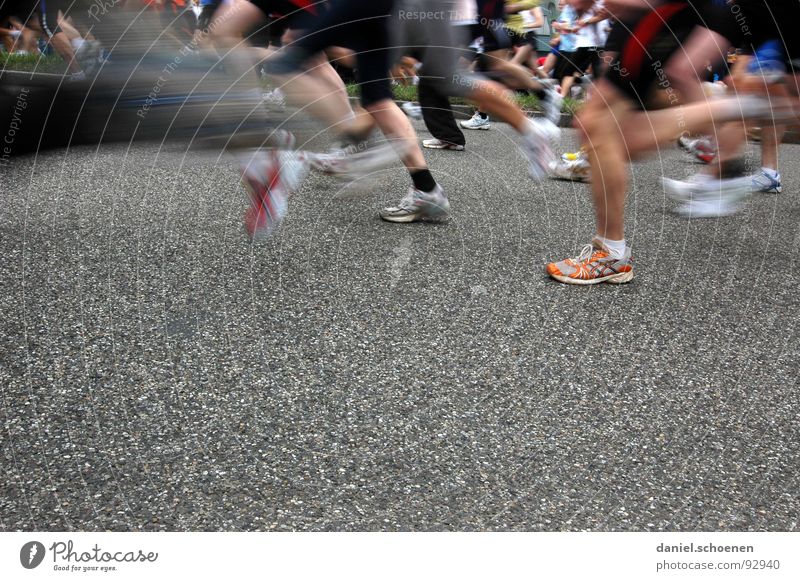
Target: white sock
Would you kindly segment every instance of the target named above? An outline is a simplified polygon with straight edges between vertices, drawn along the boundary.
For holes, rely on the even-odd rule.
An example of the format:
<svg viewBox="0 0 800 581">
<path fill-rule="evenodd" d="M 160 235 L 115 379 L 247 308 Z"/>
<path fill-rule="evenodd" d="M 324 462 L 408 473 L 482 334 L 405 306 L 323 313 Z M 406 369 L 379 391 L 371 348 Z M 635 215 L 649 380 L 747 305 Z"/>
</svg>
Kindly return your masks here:
<svg viewBox="0 0 800 581">
<path fill-rule="evenodd" d="M 624 255 L 626 250 L 626 243 L 625 239 L 619 240 L 610 240 L 598 235 L 594 237 L 605 246 L 609 250 L 610 254 L 613 258 L 621 259 Z"/>
<path fill-rule="evenodd" d="M 761 167 L 762 171 L 768 175 L 772 177 L 777 177 L 779 174 L 777 170 L 775 169 L 770 168 L 766 167 Z"/>
<path fill-rule="evenodd" d="M 70 41 L 74 51 L 78 51 L 84 43 L 85 42 L 83 38 L 75 38 Z"/>
</svg>

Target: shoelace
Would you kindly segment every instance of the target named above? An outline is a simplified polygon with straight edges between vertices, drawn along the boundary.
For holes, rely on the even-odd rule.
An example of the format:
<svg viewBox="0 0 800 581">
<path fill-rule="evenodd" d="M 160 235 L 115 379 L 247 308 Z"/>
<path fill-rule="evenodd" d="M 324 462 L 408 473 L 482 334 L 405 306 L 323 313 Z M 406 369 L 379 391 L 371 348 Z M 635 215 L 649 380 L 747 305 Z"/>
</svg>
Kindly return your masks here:
<svg viewBox="0 0 800 581">
<path fill-rule="evenodd" d="M 405 210 L 409 210 L 415 208 L 415 199 L 414 190 L 410 190 L 398 203 L 398 208 Z"/>
<path fill-rule="evenodd" d="M 578 263 L 584 262 L 589 260 L 593 255 L 595 250 L 593 244 L 586 244 L 582 249 L 580 253 L 577 257 L 573 258 L 572 260 Z"/>
</svg>

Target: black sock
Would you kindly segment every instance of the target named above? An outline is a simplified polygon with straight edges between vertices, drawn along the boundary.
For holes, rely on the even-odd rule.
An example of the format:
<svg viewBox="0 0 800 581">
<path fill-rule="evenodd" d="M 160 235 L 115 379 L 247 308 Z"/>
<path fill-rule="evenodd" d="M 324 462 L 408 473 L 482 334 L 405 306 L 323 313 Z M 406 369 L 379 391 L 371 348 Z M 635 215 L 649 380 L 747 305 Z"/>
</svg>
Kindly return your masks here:
<svg viewBox="0 0 800 581">
<path fill-rule="evenodd" d="M 415 188 L 423 192 L 429 192 L 435 189 L 437 183 L 428 169 L 411 172 L 410 174 Z"/>
<path fill-rule="evenodd" d="M 486 119 L 488 118 L 488 114 L 480 111 L 478 111 L 478 115 L 479 115 L 481 119 Z"/>
</svg>

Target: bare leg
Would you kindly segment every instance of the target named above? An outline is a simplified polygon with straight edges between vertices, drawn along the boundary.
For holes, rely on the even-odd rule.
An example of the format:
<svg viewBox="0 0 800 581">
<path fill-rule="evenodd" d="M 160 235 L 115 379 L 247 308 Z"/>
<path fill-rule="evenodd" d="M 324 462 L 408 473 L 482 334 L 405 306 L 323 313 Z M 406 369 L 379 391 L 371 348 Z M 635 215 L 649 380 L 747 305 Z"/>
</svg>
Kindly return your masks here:
<svg viewBox="0 0 800 581">
<path fill-rule="evenodd" d="M 523 133 L 528 123 L 528 119 L 521 110 L 514 102 L 512 94 L 500 84 L 492 81 L 478 81 L 472 86 L 472 90 L 467 97 L 478 104 L 480 111 L 488 113 L 513 126 L 518 132 Z"/>
<path fill-rule="evenodd" d="M 571 96 L 571 89 L 575 81 L 575 77 L 571 75 L 566 76 L 562 79 L 561 86 L 561 91 L 560 93 L 562 97 L 567 97 Z"/>
<path fill-rule="evenodd" d="M 284 92 L 291 103 L 302 107 L 313 116 L 341 132 L 348 129 L 355 118 L 342 84 L 333 91 L 327 70 L 332 68 L 324 57 L 315 57 L 308 72 L 274 78 L 277 84 Z M 239 81 L 253 89 L 257 88 L 255 76 L 251 71 L 253 63 L 275 54 L 261 49 L 251 49 L 243 42 L 243 35 L 254 23 L 263 20 L 264 16 L 259 8 L 248 2 L 241 2 L 233 6 L 226 5 L 221 7 L 215 21 L 213 40 L 218 49 L 226 51 L 226 59 L 235 70 Z"/>
<path fill-rule="evenodd" d="M 63 32 L 58 32 L 50 38 L 50 42 L 54 48 L 67 64 L 68 68 L 71 73 L 80 73 L 81 71 L 80 67 L 75 58 L 74 52 L 68 36 Z"/>
<path fill-rule="evenodd" d="M 585 134 L 585 142 L 593 179 L 591 185 L 596 221 L 596 233 L 600 236 L 613 240 L 624 240 L 624 210 L 625 198 L 628 182 L 628 155 L 619 121 L 631 112 L 632 106 L 608 83 L 602 81 L 597 84 L 596 93 L 580 113 L 579 122 Z"/>
<path fill-rule="evenodd" d="M 365 109 L 370 113 L 385 136 L 395 142 L 400 144 L 403 152 L 402 160 L 404 164 L 411 172 L 427 169 L 427 164 L 418 143 L 416 134 L 408 118 L 392 99 L 385 99 L 366 106 Z"/>
</svg>

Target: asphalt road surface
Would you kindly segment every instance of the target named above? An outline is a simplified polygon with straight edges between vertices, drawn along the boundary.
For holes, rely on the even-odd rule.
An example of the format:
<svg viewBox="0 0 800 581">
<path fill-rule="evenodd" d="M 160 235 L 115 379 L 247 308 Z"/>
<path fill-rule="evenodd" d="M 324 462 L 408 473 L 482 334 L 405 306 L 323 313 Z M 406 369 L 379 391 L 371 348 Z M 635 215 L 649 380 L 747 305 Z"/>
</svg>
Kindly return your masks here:
<svg viewBox="0 0 800 581">
<path fill-rule="evenodd" d="M 670 213 L 658 176 L 684 177 L 699 167 L 672 147 L 635 166 L 628 204 L 628 232 L 636 262 L 636 278 L 630 285 L 575 288 L 547 280 L 544 263 L 577 254 L 594 232 L 587 187 L 563 182 L 531 183 L 509 129 L 496 125 L 492 131 L 469 133 L 466 152 L 425 152 L 450 197 L 455 215 L 448 225 L 382 223 L 376 211 L 405 192 L 408 182 L 400 169 L 387 170 L 370 181 L 345 188 L 327 176 L 313 175 L 292 202 L 289 217 L 274 238 L 256 246 L 248 242 L 240 222 L 246 202 L 232 162 L 143 144 L 52 151 L 15 160 L 0 170 L 0 410 L 2 457 L 0 528 L 9 530 L 797 530 L 800 517 L 800 393 L 798 389 L 800 212 L 800 148 L 782 147 L 784 194 L 753 196 L 738 216 L 691 222 Z M 575 134 L 566 131 L 563 148 L 575 147 Z"/>
</svg>

